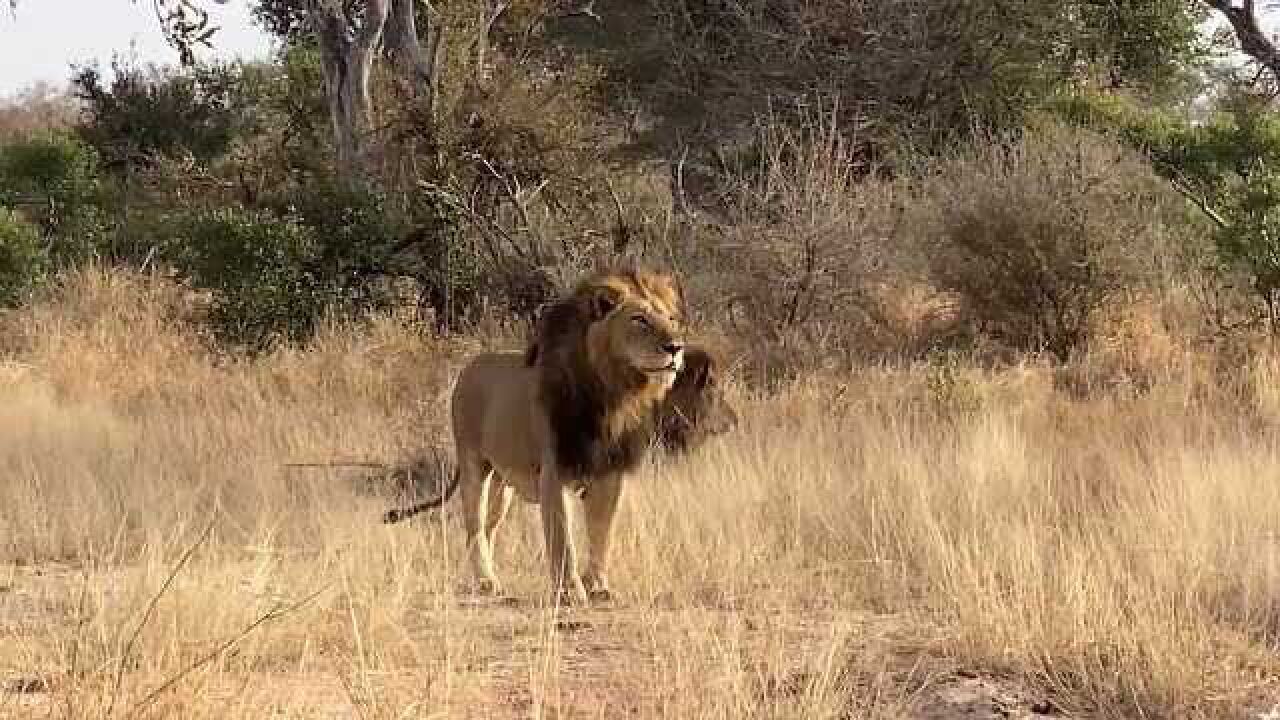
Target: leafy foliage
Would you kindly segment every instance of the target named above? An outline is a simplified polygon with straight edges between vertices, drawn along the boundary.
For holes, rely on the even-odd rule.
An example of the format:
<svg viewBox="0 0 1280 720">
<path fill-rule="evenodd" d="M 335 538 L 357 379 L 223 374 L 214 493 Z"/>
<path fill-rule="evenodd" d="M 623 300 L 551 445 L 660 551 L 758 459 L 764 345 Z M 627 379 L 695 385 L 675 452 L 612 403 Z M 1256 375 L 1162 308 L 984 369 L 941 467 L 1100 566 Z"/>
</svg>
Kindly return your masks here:
<svg viewBox="0 0 1280 720">
<path fill-rule="evenodd" d="M 1280 329 L 1280 117 L 1270 108 L 1267 99 L 1239 90 L 1227 95 L 1208 121 L 1196 124 L 1173 116 L 1138 109 L 1116 99 L 1082 96 L 1063 103 L 1063 113 L 1074 120 L 1099 127 L 1111 128 L 1151 156 L 1158 171 L 1165 175 L 1215 225 L 1213 236 L 1219 259 L 1227 270 L 1243 274 L 1274 329 Z"/>
<path fill-rule="evenodd" d="M 0 307 L 12 305 L 23 299 L 27 293 L 39 283 L 48 269 L 48 259 L 38 229 L 11 210 L 0 206 Z"/>
<path fill-rule="evenodd" d="M 227 208 L 211 211 L 198 211 L 176 219 L 172 227 L 172 241 L 166 250 L 168 259 L 195 288 L 212 291 L 211 318 L 216 335 L 223 340 L 258 350 L 266 349 L 281 340 L 297 341 L 310 336 L 327 303 L 326 289 L 312 271 L 319 253 L 314 232 L 293 220 L 280 218 L 272 214 Z"/>
<path fill-rule="evenodd" d="M 701 0 L 650 0 L 645 11 L 618 9 L 604 15 L 605 29 L 595 32 L 594 42 L 580 41 L 607 68 L 616 93 L 633 99 L 662 119 L 653 135 L 704 128 L 711 140 L 771 111 L 776 122 L 799 119 L 823 97 L 839 97 L 842 126 L 861 129 L 862 139 L 890 145 L 905 141 L 932 152 L 974 128 L 1014 128 L 1058 89 L 1082 82 L 1141 89 L 1169 86 L 1205 53 L 1198 26 L 1205 13 L 1198 0 L 1137 0 L 1122 2 L 1035 0 L 1013 3 L 960 0 L 839 0 L 817 3 L 794 0 L 747 0 L 730 4 Z"/>
<path fill-rule="evenodd" d="M 1200 64 L 1211 50 L 1199 29 L 1209 10 L 1201 0 L 1140 0 L 1121 3 L 1094 0 L 1078 3 L 1079 11 L 1076 31 L 1084 54 L 1092 66 L 1105 72 L 1111 86 L 1143 86 L 1156 91 L 1169 91 L 1186 82 L 1186 71 Z"/>
<path fill-rule="evenodd" d="M 207 162 L 226 153 L 242 124 L 241 99 L 237 94 L 239 77 L 235 67 L 226 65 L 199 65 L 182 72 L 140 68 L 115 62 L 111 81 L 106 84 L 100 70 L 93 66 L 80 69 L 73 79 L 75 94 L 86 105 L 86 119 L 80 127 L 81 134 L 100 154 L 109 170 L 117 172 L 148 163 L 156 155 L 189 154 L 198 161 Z"/>
<path fill-rule="evenodd" d="M 99 183 L 97 153 L 73 136 L 62 132 L 48 132 L 12 142 L 0 148 L 0 205 L 12 208 L 21 207 L 36 223 L 40 234 L 49 240 L 56 259 L 77 260 L 87 258 L 101 248 L 105 227 L 100 208 L 102 190 Z"/>
</svg>

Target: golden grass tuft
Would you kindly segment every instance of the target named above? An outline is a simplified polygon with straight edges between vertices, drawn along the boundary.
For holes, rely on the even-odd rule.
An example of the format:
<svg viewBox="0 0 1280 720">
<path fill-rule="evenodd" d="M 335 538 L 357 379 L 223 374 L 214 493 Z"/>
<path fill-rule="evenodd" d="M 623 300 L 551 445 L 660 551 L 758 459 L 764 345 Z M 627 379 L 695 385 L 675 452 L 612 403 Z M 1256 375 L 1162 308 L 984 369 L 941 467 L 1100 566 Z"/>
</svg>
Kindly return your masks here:
<svg viewBox="0 0 1280 720">
<path fill-rule="evenodd" d="M 443 443 L 449 379 L 466 354 L 493 341 L 425 341 L 388 320 L 357 328 L 328 327 L 313 345 L 246 362 L 207 352 L 187 322 L 191 301 L 155 278 L 86 270 L 37 305 L 0 319 L 0 628 L 0 718 L 54 715 L 69 717 L 604 717 L 961 718 L 959 691 L 983 683 L 976 704 L 1006 703 L 1017 718 L 1046 707 L 1074 716 L 1177 718 L 1253 717 L 1279 700 L 1280 593 L 1277 360 L 1259 355 L 1234 382 L 1207 392 L 1203 373 L 1172 367 L 1140 392 L 1066 393 L 1054 368 L 1029 362 L 995 373 L 957 362 L 807 377 L 772 396 L 735 389 L 743 425 L 696 457 L 646 468 L 629 486 L 613 576 L 622 601 L 614 610 L 557 611 L 536 601 L 545 588 L 537 512 L 516 510 L 499 551 L 499 569 L 520 602 L 514 606 L 478 603 L 468 593 L 459 529 L 452 513 L 401 526 L 377 523 L 387 500 L 368 496 L 347 472 L 283 468 L 285 462 L 342 458 L 393 459 L 429 443 Z"/>
</svg>

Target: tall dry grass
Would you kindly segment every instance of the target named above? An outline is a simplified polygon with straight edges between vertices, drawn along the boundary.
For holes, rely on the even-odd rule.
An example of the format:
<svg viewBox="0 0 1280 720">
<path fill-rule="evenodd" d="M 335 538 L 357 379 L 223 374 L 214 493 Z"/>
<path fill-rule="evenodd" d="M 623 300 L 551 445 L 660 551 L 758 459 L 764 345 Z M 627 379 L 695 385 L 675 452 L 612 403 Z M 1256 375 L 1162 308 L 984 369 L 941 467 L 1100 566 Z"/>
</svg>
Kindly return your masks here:
<svg viewBox="0 0 1280 720">
<path fill-rule="evenodd" d="M 1251 717 L 1279 700 L 1280 566 L 1275 525 L 1280 514 L 1278 360 L 1261 355 L 1225 379 L 1191 360 L 1173 364 L 1142 391 L 1066 393 L 1058 370 L 1028 362 L 996 374 L 956 362 L 811 377 L 767 398 L 737 387 L 742 427 L 692 459 L 647 467 L 629 486 L 613 575 L 622 600 L 614 610 L 559 611 L 536 602 L 545 587 L 536 511 L 517 511 L 503 532 L 498 565 L 519 605 L 477 603 L 469 596 L 459 526 L 452 512 L 408 526 L 380 526 L 383 503 L 341 472 L 287 470 L 283 462 L 348 457 L 393 458 L 426 442 L 441 442 L 449 376 L 466 354 L 487 342 L 425 342 L 387 321 L 360 330 L 332 328 L 307 349 L 282 351 L 249 364 L 212 355 L 183 321 L 188 301 L 161 281 L 87 270 L 41 303 L 3 319 L 4 369 L 0 374 L 0 638 L 0 717 L 614 717 L 947 718 L 944 687 L 975 674 L 1045 710 L 1077 716 L 1172 718 Z"/>
</svg>

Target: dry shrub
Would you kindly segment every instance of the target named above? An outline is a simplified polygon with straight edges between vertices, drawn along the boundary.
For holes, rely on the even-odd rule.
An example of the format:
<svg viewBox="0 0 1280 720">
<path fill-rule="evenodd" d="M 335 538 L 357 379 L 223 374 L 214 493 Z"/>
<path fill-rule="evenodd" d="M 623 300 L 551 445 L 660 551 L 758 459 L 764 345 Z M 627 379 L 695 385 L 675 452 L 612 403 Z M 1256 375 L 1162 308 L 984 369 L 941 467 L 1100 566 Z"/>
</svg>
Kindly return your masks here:
<svg viewBox="0 0 1280 720">
<path fill-rule="evenodd" d="M 21 138 L 26 138 L 49 130 L 69 127 L 74 123 L 78 109 L 76 103 L 69 93 L 46 83 L 39 83 L 8 97 L 0 98 L 0 142 Z"/>
<path fill-rule="evenodd" d="M 722 179 L 722 206 L 710 210 L 695 228 L 704 255 L 686 262 L 685 271 L 709 301 L 717 304 L 733 333 L 760 353 L 756 359 L 765 373 L 788 376 L 831 360 L 875 357 L 910 349 L 946 312 L 934 295 L 911 283 L 906 273 L 902 238 L 908 231 L 901 208 L 909 201 L 910 188 L 902 183 L 868 177 L 857 148 L 828 115 L 815 115 L 803 130 L 791 130 L 778 123 L 761 122 L 756 139 L 730 162 Z"/>
<path fill-rule="evenodd" d="M 943 160 L 927 182 L 937 246 L 929 252 L 931 273 L 938 287 L 958 294 L 975 329 L 1015 348 L 1034 351 L 1045 350 L 1064 361 L 1087 343 L 1094 315 L 1123 292 L 1153 277 L 1152 259 L 1162 243 L 1167 193 L 1142 159 L 1120 145 L 1089 132 L 1048 125 L 1026 130 L 1017 136 L 999 137 Z"/>
</svg>

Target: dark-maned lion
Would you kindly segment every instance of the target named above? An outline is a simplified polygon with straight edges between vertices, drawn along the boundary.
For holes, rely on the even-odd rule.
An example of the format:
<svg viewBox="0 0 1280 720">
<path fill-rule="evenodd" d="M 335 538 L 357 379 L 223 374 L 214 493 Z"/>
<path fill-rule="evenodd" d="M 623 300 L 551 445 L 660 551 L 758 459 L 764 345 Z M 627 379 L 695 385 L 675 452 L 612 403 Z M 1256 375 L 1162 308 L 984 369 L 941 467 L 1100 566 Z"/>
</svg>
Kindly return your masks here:
<svg viewBox="0 0 1280 720">
<path fill-rule="evenodd" d="M 464 520 L 472 562 L 482 591 L 501 592 L 492 561 L 494 538 L 514 495 L 540 504 L 553 586 L 561 600 L 582 602 L 610 597 L 606 573 L 612 528 L 622 490 L 622 477 L 639 463 L 662 425 L 653 421 L 668 399 L 696 403 L 713 379 L 710 356 L 698 350 L 694 371 L 677 381 L 688 356 L 680 329 L 681 294 L 669 276 L 641 270 L 596 273 L 544 312 L 528 352 L 477 356 L 461 372 L 453 392 L 452 415 L 457 467 L 453 481 L 438 500 L 386 515 L 392 522 L 447 501 L 455 488 L 461 488 Z M 580 579 L 568 527 L 566 494 L 571 492 L 582 495 L 590 552 L 585 574 Z M 689 433 L 692 426 L 675 423 L 666 432 Z M 698 421 L 699 408 L 681 422 Z M 683 396 L 668 393 L 683 382 Z M 731 416 L 723 424 L 728 428 L 737 418 Z"/>
<path fill-rule="evenodd" d="M 712 438 L 730 432 L 738 423 L 737 413 L 727 399 L 719 382 L 717 364 L 708 351 L 696 346 L 686 346 L 684 353 L 684 363 L 671 390 L 657 408 L 652 419 L 653 443 L 671 455 L 677 456 L 692 453 Z M 457 486 L 456 465 L 440 448 L 432 446 L 407 462 L 388 467 L 387 471 L 366 479 L 369 483 L 380 486 L 388 484 L 401 496 L 410 497 L 428 487 L 436 490 L 437 496 L 404 508 L 392 509 L 383 515 L 386 523 L 399 522 L 440 506 L 451 498 Z M 514 363 L 515 354 L 507 352 L 507 367 Z M 535 373 L 525 373 L 524 377 L 530 382 L 537 380 Z"/>
</svg>

